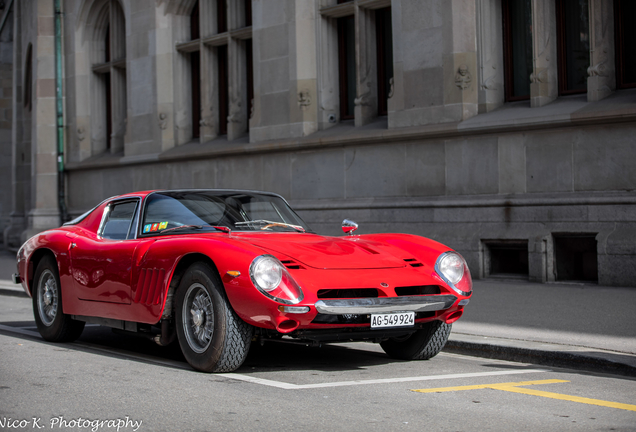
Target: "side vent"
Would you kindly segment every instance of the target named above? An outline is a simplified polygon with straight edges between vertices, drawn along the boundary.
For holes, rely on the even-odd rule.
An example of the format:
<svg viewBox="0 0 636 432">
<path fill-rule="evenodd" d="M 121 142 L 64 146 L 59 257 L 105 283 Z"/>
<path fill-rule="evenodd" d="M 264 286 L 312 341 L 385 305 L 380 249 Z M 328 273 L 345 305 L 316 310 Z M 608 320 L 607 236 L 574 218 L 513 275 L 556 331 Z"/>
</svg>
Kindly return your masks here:
<svg viewBox="0 0 636 432">
<path fill-rule="evenodd" d="M 300 269 L 305 269 L 305 267 L 298 263 L 292 260 L 282 260 L 281 262 L 286 268 L 291 269 L 297 270 Z"/>
<path fill-rule="evenodd" d="M 165 269 L 142 269 L 139 278 L 133 302 L 149 305 L 155 305 L 159 304 L 161 294 L 163 290 L 163 283 L 165 276 Z"/>
<path fill-rule="evenodd" d="M 418 262 L 418 260 L 411 258 L 409 259 L 404 259 L 404 261 L 412 267 L 422 267 L 423 265 L 422 263 Z"/>
</svg>

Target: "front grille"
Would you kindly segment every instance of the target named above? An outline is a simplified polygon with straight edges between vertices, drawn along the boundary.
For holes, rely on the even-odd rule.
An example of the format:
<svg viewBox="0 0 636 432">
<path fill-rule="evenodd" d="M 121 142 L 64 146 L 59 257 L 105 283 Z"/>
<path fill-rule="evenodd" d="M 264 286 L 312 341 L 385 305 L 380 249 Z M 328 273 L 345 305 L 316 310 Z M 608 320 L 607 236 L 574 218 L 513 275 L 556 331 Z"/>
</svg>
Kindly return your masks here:
<svg viewBox="0 0 636 432">
<path fill-rule="evenodd" d="M 400 287 L 396 287 L 395 290 L 397 296 L 403 296 L 426 295 L 435 295 L 441 293 L 441 288 L 436 285 L 426 285 L 422 286 L 414 286 Z"/>
<path fill-rule="evenodd" d="M 359 289 L 322 289 L 318 291 L 317 296 L 320 299 L 338 299 L 361 298 L 378 298 L 378 290 L 373 288 L 361 288 Z"/>
</svg>

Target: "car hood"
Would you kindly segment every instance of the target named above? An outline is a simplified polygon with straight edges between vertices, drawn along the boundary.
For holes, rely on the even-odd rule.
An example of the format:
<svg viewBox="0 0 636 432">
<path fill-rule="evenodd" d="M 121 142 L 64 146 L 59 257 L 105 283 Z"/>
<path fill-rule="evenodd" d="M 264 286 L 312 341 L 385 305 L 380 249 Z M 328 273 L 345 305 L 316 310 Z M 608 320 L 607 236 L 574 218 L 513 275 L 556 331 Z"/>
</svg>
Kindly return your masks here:
<svg viewBox="0 0 636 432">
<path fill-rule="evenodd" d="M 399 248 L 383 243 L 371 241 L 366 241 L 358 237 L 345 238 L 335 237 L 328 237 L 310 234 L 290 234 L 247 235 L 241 235 L 241 239 L 276 255 L 283 254 L 306 266 L 323 269 L 374 269 L 403 267 L 407 264 L 401 256 L 406 253 Z"/>
</svg>

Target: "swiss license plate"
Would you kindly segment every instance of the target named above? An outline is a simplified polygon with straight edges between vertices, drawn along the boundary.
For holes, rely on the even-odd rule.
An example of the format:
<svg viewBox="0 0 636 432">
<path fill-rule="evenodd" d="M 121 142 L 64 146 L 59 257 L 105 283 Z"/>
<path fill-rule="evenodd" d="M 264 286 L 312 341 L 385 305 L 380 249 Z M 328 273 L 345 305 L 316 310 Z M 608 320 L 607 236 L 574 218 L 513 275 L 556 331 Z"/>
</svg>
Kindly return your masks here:
<svg viewBox="0 0 636 432">
<path fill-rule="evenodd" d="M 414 326 L 414 322 L 415 312 L 400 312 L 398 313 L 374 314 L 371 315 L 371 328 L 379 328 L 402 327 Z"/>
</svg>

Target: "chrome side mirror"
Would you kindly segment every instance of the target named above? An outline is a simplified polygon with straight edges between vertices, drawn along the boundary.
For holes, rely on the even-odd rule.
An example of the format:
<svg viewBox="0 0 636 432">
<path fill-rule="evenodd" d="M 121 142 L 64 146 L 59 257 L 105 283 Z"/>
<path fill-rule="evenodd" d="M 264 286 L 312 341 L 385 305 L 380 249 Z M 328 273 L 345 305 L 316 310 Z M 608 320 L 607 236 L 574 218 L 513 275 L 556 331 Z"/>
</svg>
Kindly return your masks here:
<svg viewBox="0 0 636 432">
<path fill-rule="evenodd" d="M 356 222 L 346 219 L 344 219 L 342 223 L 342 229 L 344 233 L 349 235 L 353 235 L 353 232 L 358 229 L 358 225 Z"/>
</svg>

